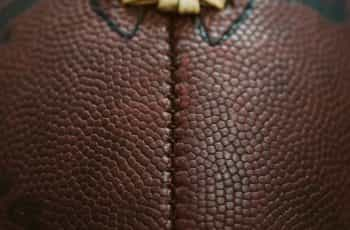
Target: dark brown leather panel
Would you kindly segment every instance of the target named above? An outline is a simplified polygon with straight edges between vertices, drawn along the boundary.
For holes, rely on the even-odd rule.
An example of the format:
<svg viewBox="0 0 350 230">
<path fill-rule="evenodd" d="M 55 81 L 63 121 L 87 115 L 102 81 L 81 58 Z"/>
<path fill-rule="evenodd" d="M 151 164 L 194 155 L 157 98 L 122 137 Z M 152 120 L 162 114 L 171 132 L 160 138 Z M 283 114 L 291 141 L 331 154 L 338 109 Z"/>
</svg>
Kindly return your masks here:
<svg viewBox="0 0 350 230">
<path fill-rule="evenodd" d="M 350 24 L 333 22 L 322 16 L 315 10 L 305 5 L 280 1 L 257 1 L 254 8 L 231 37 L 218 45 L 212 46 L 202 40 L 191 19 L 178 21 L 174 36 L 178 68 L 176 72 L 178 105 L 176 117 L 175 172 L 174 185 L 176 189 L 176 229 L 181 230 L 197 229 L 272 230 L 290 229 L 301 230 L 349 229 L 350 207 L 349 190 L 350 110 Z M 207 26 L 217 26 L 220 16 Z"/>
<path fill-rule="evenodd" d="M 11 22 L 11 37 L 8 42 L 0 45 L 0 184 L 0 229 L 8 230 L 13 229 L 109 229 L 168 229 L 170 225 L 169 158 L 169 123 L 170 65 L 168 37 L 168 20 L 154 12 L 147 15 L 142 29 L 134 39 L 128 40 L 111 31 L 107 24 L 94 13 L 88 0 L 46 0 L 38 3 L 30 10 L 24 13 Z M 120 16 L 119 20 L 127 26 L 129 18 Z M 108 2 L 104 6 L 108 11 Z"/>
</svg>

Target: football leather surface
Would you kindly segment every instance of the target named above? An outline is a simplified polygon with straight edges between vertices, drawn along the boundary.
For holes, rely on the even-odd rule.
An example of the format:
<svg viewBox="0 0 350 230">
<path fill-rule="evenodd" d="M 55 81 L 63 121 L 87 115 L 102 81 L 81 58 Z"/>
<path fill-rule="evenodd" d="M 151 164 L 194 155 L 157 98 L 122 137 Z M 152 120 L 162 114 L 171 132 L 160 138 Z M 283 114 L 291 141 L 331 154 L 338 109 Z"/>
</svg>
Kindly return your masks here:
<svg viewBox="0 0 350 230">
<path fill-rule="evenodd" d="M 288 230 L 350 230 L 350 0 L 230 0 L 222 12 L 204 7 L 198 16 L 161 13 L 155 7 L 125 6 L 113 0 L 2 0 L 0 4 L 0 230 Z"/>
</svg>

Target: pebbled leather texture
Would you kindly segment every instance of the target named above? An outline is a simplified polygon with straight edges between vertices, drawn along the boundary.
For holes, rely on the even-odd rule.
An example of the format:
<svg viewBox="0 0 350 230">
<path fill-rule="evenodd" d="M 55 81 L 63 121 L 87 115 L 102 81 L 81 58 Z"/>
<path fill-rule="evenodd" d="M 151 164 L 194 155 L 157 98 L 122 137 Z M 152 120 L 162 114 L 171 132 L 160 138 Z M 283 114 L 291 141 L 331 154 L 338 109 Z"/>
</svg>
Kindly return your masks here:
<svg viewBox="0 0 350 230">
<path fill-rule="evenodd" d="M 59 229 L 120 230 L 166 229 L 175 230 L 345 230 L 350 229 L 350 72 L 350 22 L 347 18 L 348 1 L 305 1 L 236 0 L 222 12 L 205 10 L 200 17 L 185 16 L 181 17 L 159 13 L 153 8 L 124 7 L 111 0 L 37 0 L 27 7 L 9 7 L 10 1 L 0 4 L 0 30 L 3 35 L 0 45 L 0 229 L 9 230 Z M 9 9 L 18 9 L 11 14 Z"/>
<path fill-rule="evenodd" d="M 34 229 L 32 222 L 41 223 L 41 229 L 166 229 L 169 224 L 169 150 L 169 124 L 171 120 L 169 99 L 170 91 L 170 65 L 167 20 L 156 13 L 148 14 L 143 25 L 145 29 L 132 41 L 127 41 L 111 31 L 93 12 L 88 1 L 58 0 L 60 1 L 42 1 L 16 19 L 16 23 L 11 28 L 11 39 L 0 46 L 0 83 L 1 87 L 0 96 L 1 113 L 0 130 L 0 162 L 1 176 L 12 182 L 9 192 L 0 199 L 2 211 L 0 223 L 0 229 L 17 229 L 15 225 L 24 226 L 18 229 Z M 22 208 L 17 199 L 23 199 L 40 202 L 40 214 L 27 220 L 21 216 L 15 217 L 10 213 L 13 205 L 19 206 L 19 214 Z M 33 215 L 30 207 L 23 215 Z"/>
</svg>

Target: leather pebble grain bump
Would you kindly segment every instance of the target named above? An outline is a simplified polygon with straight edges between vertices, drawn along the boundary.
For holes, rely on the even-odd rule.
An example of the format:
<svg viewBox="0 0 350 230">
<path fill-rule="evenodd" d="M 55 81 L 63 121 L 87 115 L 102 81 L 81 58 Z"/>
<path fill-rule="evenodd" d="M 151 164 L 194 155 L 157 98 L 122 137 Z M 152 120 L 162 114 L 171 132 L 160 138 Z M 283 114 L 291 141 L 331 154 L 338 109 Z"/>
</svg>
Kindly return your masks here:
<svg viewBox="0 0 350 230">
<path fill-rule="evenodd" d="M 41 229 L 62 230 L 156 230 L 350 230 L 350 1 L 342 0 L 241 0 L 229 1 L 225 10 L 202 9 L 199 16 L 182 16 L 157 12 L 155 7 L 123 6 L 115 0 L 5 0 L 0 3 L 0 230 L 36 230 Z"/>
</svg>

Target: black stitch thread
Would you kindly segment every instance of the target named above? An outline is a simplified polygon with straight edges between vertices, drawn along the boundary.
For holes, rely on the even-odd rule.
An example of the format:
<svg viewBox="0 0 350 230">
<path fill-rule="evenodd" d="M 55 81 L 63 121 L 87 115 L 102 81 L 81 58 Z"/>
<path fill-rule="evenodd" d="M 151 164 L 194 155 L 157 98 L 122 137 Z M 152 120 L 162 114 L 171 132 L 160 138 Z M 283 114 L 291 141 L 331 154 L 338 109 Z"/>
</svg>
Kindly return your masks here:
<svg viewBox="0 0 350 230">
<path fill-rule="evenodd" d="M 256 0 L 249 0 L 249 1 L 245 7 L 242 14 L 239 17 L 232 21 L 232 22 L 225 32 L 221 36 L 217 37 L 211 37 L 209 33 L 201 16 L 197 16 L 195 21 L 196 25 L 196 29 L 198 32 L 201 38 L 211 46 L 215 46 L 220 44 L 227 40 L 234 34 L 235 34 L 240 27 L 251 15 L 254 7 L 255 1 Z"/>
<path fill-rule="evenodd" d="M 256 0 L 249 0 L 249 1 L 244 9 L 242 14 L 232 22 L 228 28 L 221 37 L 211 37 L 205 25 L 201 16 L 197 16 L 195 21 L 196 29 L 203 40 L 212 46 L 218 45 L 227 40 L 239 29 L 241 25 L 252 13 L 255 1 Z M 142 8 L 137 19 L 137 21 L 133 29 L 130 31 L 123 30 L 117 22 L 111 19 L 111 18 L 102 8 L 99 0 L 90 0 L 91 7 L 95 13 L 105 21 L 111 30 L 117 33 L 121 36 L 130 39 L 134 37 L 138 32 L 147 12 L 145 8 Z"/>
<path fill-rule="evenodd" d="M 133 29 L 129 31 L 123 30 L 117 21 L 113 20 L 102 8 L 100 2 L 100 0 L 90 0 L 90 3 L 91 7 L 96 14 L 105 21 L 110 29 L 118 34 L 123 37 L 129 39 L 133 38 L 139 30 L 140 26 L 144 19 L 146 14 L 146 8 L 142 7 L 138 15 L 137 21 Z"/>
</svg>

